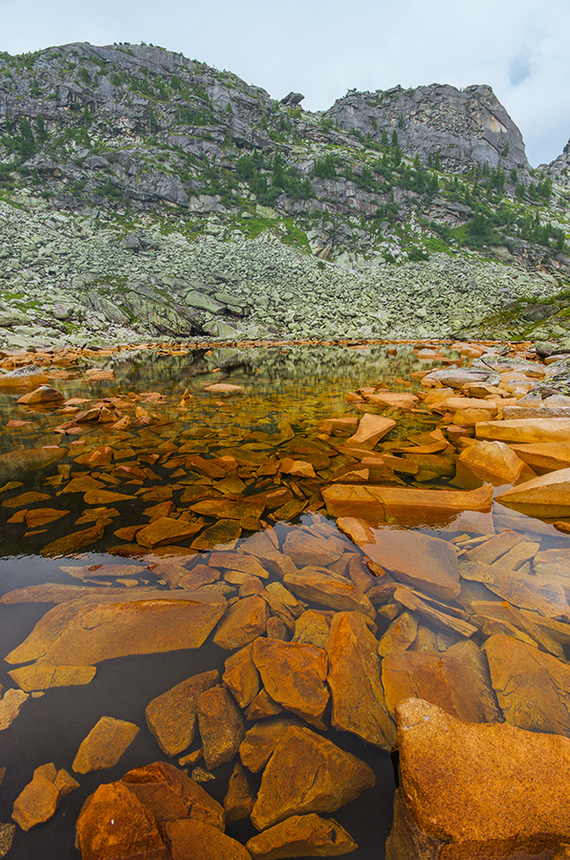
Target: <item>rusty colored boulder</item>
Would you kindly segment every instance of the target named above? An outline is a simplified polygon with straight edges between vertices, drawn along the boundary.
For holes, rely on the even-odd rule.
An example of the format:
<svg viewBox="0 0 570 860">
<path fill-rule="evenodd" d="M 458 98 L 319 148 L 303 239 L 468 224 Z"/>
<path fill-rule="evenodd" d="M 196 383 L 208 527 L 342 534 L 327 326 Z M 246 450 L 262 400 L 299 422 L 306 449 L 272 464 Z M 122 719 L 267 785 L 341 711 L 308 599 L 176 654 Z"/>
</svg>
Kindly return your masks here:
<svg viewBox="0 0 570 860">
<path fill-rule="evenodd" d="M 461 722 L 433 704 L 417 699 L 408 699 L 398 706 L 398 745 L 400 756 L 400 795 L 397 799 L 393 827 L 387 843 L 387 860 L 407 860 L 411 857 L 428 857 L 434 860 L 460 860 L 501 856 L 533 857 L 546 849 L 555 849 L 560 842 L 567 842 L 570 835 L 570 799 L 565 791 L 553 791 L 553 780 L 570 768 L 570 739 L 530 732 L 502 723 L 480 725 Z"/>
<path fill-rule="evenodd" d="M 372 449 L 376 444 L 380 440 L 396 426 L 396 422 L 392 419 L 370 413 L 365 413 L 360 420 L 358 427 L 355 433 L 346 440 L 345 446 L 368 448 Z"/>
<path fill-rule="evenodd" d="M 560 418 L 525 418 L 497 421 L 489 421 L 479 422 L 475 425 L 477 438 L 527 444 L 550 442 L 561 442 L 570 440 L 570 419 Z"/>
<path fill-rule="evenodd" d="M 296 714 L 319 728 L 326 728 L 323 718 L 329 699 L 329 693 L 326 683 L 328 661 L 326 652 L 309 644 L 286 642 L 282 640 L 258 638 L 253 645 L 253 660 L 259 672 L 266 691 L 272 699 L 288 710 Z"/>
<path fill-rule="evenodd" d="M 280 858 L 340 856 L 354 851 L 358 846 L 343 827 L 333 819 L 325 819 L 312 813 L 307 815 L 293 816 L 253 837 L 245 844 L 254 860 L 276 860 Z"/>
<path fill-rule="evenodd" d="M 240 762 L 236 762 L 235 766 L 229 781 L 228 790 L 224 799 L 224 808 L 226 815 L 226 820 L 228 824 L 249 817 L 255 801 L 255 796 L 250 787 L 244 768 Z"/>
<path fill-rule="evenodd" d="M 202 741 L 204 760 L 209 770 L 229 761 L 236 756 L 245 734 L 243 718 L 231 694 L 225 687 L 215 686 L 206 691 L 199 697 L 197 705 L 200 736 Z"/>
<path fill-rule="evenodd" d="M 455 462 L 455 477 L 452 482 L 453 485 L 464 489 L 472 489 L 480 486 L 487 482 L 495 486 L 516 483 L 524 469 L 528 470 L 525 464 L 507 444 L 499 441 L 488 441 L 482 440 L 469 446 L 463 450 Z"/>
<path fill-rule="evenodd" d="M 16 799 L 13 806 L 12 818 L 23 830 L 28 831 L 33 827 L 50 819 L 54 814 L 62 797 L 80 786 L 65 769 L 57 770 L 52 762 L 41 766 L 34 770 L 32 781 L 27 785 Z"/>
<path fill-rule="evenodd" d="M 195 738 L 197 717 L 197 702 L 200 695 L 219 681 L 219 673 L 217 669 L 192 676 L 152 700 L 146 707 L 145 716 L 148 727 L 155 737 L 162 751 L 171 757 L 188 748 Z"/>
<path fill-rule="evenodd" d="M 380 675 L 380 660 L 377 652 L 378 642 L 368 628 L 362 614 L 353 612 L 339 612 L 333 617 L 326 647 L 329 659 L 328 683 L 331 690 L 332 706 L 331 724 L 337 729 L 355 734 L 363 740 L 390 751 L 395 741 L 395 726 L 387 710 Z"/>
<path fill-rule="evenodd" d="M 522 483 L 498 495 L 495 499 L 502 504 L 529 516 L 553 518 L 570 516 L 570 468 L 554 471 Z"/>
<path fill-rule="evenodd" d="M 257 799 L 251 815 L 251 821 L 259 831 L 278 823 L 295 814 L 333 812 L 360 795 L 365 789 L 373 787 L 375 783 L 374 773 L 366 764 L 354 756 L 342 750 L 330 741 L 305 728 L 290 727 L 278 744 L 264 771 Z"/>
<path fill-rule="evenodd" d="M 250 644 L 236 652 L 226 659 L 224 666 L 223 682 L 229 688 L 241 709 L 246 708 L 258 694 L 260 689 L 260 678 L 252 657 L 252 645 Z"/>
<path fill-rule="evenodd" d="M 183 819 L 170 822 L 165 825 L 166 838 L 170 848 L 170 853 L 172 860 L 212 860 L 251 860 L 251 855 L 243 845 L 220 831 L 200 821 L 192 819 Z"/>
<path fill-rule="evenodd" d="M 349 579 L 334 573 L 327 568 L 305 567 L 295 573 L 285 574 L 283 581 L 300 599 L 313 602 L 342 611 L 358 611 L 373 619 L 376 613 L 374 608 L 368 597 Z"/>
<path fill-rule="evenodd" d="M 85 774 L 94 770 L 99 770 L 114 766 L 127 748 L 131 744 L 139 730 L 135 724 L 103 715 L 82 742 L 76 755 L 72 767 L 75 772 Z"/>
<path fill-rule="evenodd" d="M 285 715 L 265 719 L 255 723 L 251 728 L 247 730 L 239 749 L 240 761 L 252 772 L 258 772 L 262 770 L 271 756 L 276 746 L 291 726 L 302 726 L 303 722 L 298 717 L 291 715 Z"/>
<path fill-rule="evenodd" d="M 267 604 L 264 599 L 256 595 L 240 599 L 230 607 L 218 625 L 213 638 L 214 643 L 225 650 L 235 650 L 251 643 L 258 637 L 265 633 L 268 614 Z"/>
</svg>

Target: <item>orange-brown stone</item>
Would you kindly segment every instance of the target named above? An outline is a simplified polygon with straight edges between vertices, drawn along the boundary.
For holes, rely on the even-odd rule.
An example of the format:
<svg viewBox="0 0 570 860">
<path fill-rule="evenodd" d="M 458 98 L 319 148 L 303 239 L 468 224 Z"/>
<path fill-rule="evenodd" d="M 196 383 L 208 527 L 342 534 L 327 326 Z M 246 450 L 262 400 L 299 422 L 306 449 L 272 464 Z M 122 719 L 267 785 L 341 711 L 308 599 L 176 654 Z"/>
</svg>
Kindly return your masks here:
<svg viewBox="0 0 570 860">
<path fill-rule="evenodd" d="M 307 815 L 293 816 L 253 837 L 245 844 L 254 860 L 276 860 L 280 858 L 337 856 L 347 854 L 355 850 L 358 846 L 344 828 L 333 819 L 325 819 L 313 813 Z"/>
<path fill-rule="evenodd" d="M 237 753 L 245 734 L 242 715 L 229 691 L 225 687 L 215 686 L 206 691 L 199 697 L 197 705 L 200 734 L 202 741 L 204 759 L 208 770 L 232 760 Z"/>
<path fill-rule="evenodd" d="M 216 829 L 203 822 L 192 819 L 184 819 L 170 822 L 165 825 L 166 836 L 170 849 L 172 860 L 188 860 L 194 858 L 201 860 L 243 860 L 251 860 L 251 855 L 242 844 Z"/>
<path fill-rule="evenodd" d="M 496 500 L 503 504 L 529 516 L 552 518 L 570 516 L 570 468 L 554 471 L 518 485 L 497 496 Z"/>
<path fill-rule="evenodd" d="M 234 650 L 250 643 L 259 636 L 265 633 L 268 611 L 266 602 L 260 597 L 256 595 L 239 600 L 230 607 L 219 623 L 213 639 L 216 645 L 227 650 Z"/>
<path fill-rule="evenodd" d="M 135 724 L 105 716 L 100 719 L 82 742 L 76 755 L 72 767 L 75 772 L 84 774 L 94 770 L 99 770 L 114 766 L 134 739 L 139 730 Z"/>
<path fill-rule="evenodd" d="M 188 678 L 154 699 L 146 707 L 145 714 L 147 725 L 155 737 L 162 751 L 169 756 L 173 756 L 188 748 L 195 738 L 197 717 L 197 702 L 200 695 L 219 681 L 219 674 L 217 670 L 212 670 Z"/>
</svg>

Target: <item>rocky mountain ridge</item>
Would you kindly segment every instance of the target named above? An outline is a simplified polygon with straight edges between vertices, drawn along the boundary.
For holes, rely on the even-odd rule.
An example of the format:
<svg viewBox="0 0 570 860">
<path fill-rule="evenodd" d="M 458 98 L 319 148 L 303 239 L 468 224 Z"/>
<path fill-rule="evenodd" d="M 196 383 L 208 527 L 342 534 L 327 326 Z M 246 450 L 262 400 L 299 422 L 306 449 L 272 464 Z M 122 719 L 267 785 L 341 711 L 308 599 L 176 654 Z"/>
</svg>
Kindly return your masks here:
<svg viewBox="0 0 570 860">
<path fill-rule="evenodd" d="M 0 314 L 0 346 L 38 338 L 56 343 L 92 338 L 98 334 L 122 338 L 207 336 L 228 338 L 441 336 L 467 332 L 524 334 L 529 327 L 518 311 L 539 304 L 530 322 L 551 337 L 565 332 L 567 282 L 570 275 L 568 204 L 564 156 L 534 172 L 529 165 L 520 132 L 488 86 L 472 86 L 460 91 L 446 84 L 364 93 L 350 91 L 322 114 L 301 110 L 302 94 L 291 94 L 280 103 L 232 74 L 150 45 L 95 46 L 80 43 L 15 57 L 0 53 L 0 292 L 5 309 Z"/>
</svg>

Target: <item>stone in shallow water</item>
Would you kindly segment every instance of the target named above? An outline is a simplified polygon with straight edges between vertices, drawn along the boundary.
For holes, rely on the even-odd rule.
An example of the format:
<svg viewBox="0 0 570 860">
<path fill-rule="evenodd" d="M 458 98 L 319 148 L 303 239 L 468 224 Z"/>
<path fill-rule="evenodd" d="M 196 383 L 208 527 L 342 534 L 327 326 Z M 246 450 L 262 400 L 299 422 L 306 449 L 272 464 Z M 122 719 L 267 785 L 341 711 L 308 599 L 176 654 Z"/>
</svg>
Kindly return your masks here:
<svg viewBox="0 0 570 860">
<path fill-rule="evenodd" d="M 273 752 L 276 746 L 291 726 L 303 726 L 301 719 L 292 715 L 285 715 L 266 719 L 254 724 L 246 733 L 239 749 L 240 758 L 245 767 L 252 772 L 258 772 L 263 769 Z"/>
<path fill-rule="evenodd" d="M 255 639 L 265 633 L 268 611 L 266 602 L 260 596 L 251 596 L 237 601 L 228 610 L 218 625 L 213 640 L 219 647 L 228 650 L 233 650 L 251 643 Z"/>
<path fill-rule="evenodd" d="M 276 702 L 319 728 L 327 728 L 322 719 L 330 697 L 326 682 L 328 663 L 326 651 L 311 645 L 260 638 L 253 643 L 253 660 L 259 672 L 266 691 Z"/>
<path fill-rule="evenodd" d="M 170 822 L 165 825 L 166 838 L 169 844 L 172 860 L 188 860 L 194 858 L 202 860 L 251 860 L 251 855 L 243 845 L 220 831 L 202 822 L 190 818 Z"/>
<path fill-rule="evenodd" d="M 333 819 L 325 819 L 312 813 L 307 815 L 293 816 L 255 836 L 246 843 L 246 847 L 250 852 L 254 860 L 278 860 L 278 858 L 340 856 L 354 851 L 358 846 L 343 827 Z"/>
<path fill-rule="evenodd" d="M 26 405 L 45 406 L 56 406 L 62 404 L 65 399 L 64 395 L 49 385 L 42 385 L 34 390 L 20 397 L 17 401 L 18 404 Z"/>
<path fill-rule="evenodd" d="M 242 709 L 248 707 L 259 692 L 260 686 L 260 678 L 252 657 L 252 645 L 250 644 L 236 652 L 226 659 L 224 667 L 223 681 L 232 693 L 238 704 Z"/>
<path fill-rule="evenodd" d="M 16 718 L 23 704 L 29 697 L 23 690 L 11 688 L 5 691 L 4 695 L 0 700 L 0 731 L 4 730 L 9 727 Z"/>
<path fill-rule="evenodd" d="M 484 646 L 490 669 L 492 683 L 505 718 L 510 723 L 521 728 L 570 736 L 570 665 L 517 639 L 499 634 L 489 637 Z"/>
<path fill-rule="evenodd" d="M 379 524 L 391 521 L 395 518 L 403 525 L 415 526 L 423 524 L 440 525 L 448 524 L 464 511 L 491 511 L 493 490 L 490 484 L 475 490 L 434 490 L 405 487 L 395 487 L 368 485 L 335 484 L 322 489 L 322 496 L 329 514 L 333 517 L 354 517 L 363 519 L 373 524 Z"/>
<path fill-rule="evenodd" d="M 121 783 L 125 785 L 133 795 L 153 813 L 159 823 L 188 817 L 201 821 L 223 832 L 225 825 L 225 815 L 223 807 L 208 794 L 194 779 L 190 779 L 185 772 L 166 762 L 155 762 L 148 765 L 131 770 L 122 778 Z"/>
<path fill-rule="evenodd" d="M 105 716 L 100 719 L 82 742 L 76 755 L 72 767 L 75 772 L 84 774 L 89 772 L 114 766 L 134 739 L 139 730 L 135 724 Z"/>
<path fill-rule="evenodd" d="M 44 547 L 41 551 L 41 555 L 45 557 L 60 557 L 72 554 L 83 548 L 92 544 L 101 539 L 104 533 L 104 527 L 102 523 L 96 523 L 93 527 L 69 534 L 53 541 Z"/>
<path fill-rule="evenodd" d="M 382 438 L 396 426 L 396 422 L 392 419 L 381 416 L 365 413 L 360 420 L 358 427 L 355 433 L 346 440 L 345 445 L 347 446 L 368 448 L 372 449 L 381 438 Z"/>
<path fill-rule="evenodd" d="M 515 483 L 525 468 L 525 464 L 508 445 L 499 441 L 480 441 L 466 448 L 455 461 L 456 471 L 452 484 L 463 489 L 472 489 L 488 482 L 496 486 Z"/>
<path fill-rule="evenodd" d="M 204 760 L 208 769 L 212 769 L 231 760 L 237 753 L 245 732 L 242 715 L 229 691 L 225 687 L 217 686 L 206 691 L 199 697 L 197 705 L 200 736 L 202 741 Z"/>
<path fill-rule="evenodd" d="M 195 534 L 201 526 L 183 520 L 166 517 L 161 517 L 138 531 L 135 536 L 136 542 L 142 546 L 151 548 L 185 540 Z"/>
<path fill-rule="evenodd" d="M 408 612 L 402 612 L 390 625 L 379 641 L 378 646 L 378 653 L 380 657 L 385 657 L 394 652 L 405 651 L 412 645 L 416 637 L 418 628 L 417 620 Z"/>
<path fill-rule="evenodd" d="M 77 823 L 77 840 L 82 860 L 115 860 L 119 858 L 142 857 L 154 860 L 169 860 L 169 852 L 162 838 L 155 816 L 122 782 L 100 785 L 86 801 L 80 813 Z"/>
<path fill-rule="evenodd" d="M 62 604 L 53 608 L 42 617 L 25 641 L 5 658 L 8 663 L 23 663 L 37 660 L 52 665 L 92 665 L 104 660 L 132 654 L 145 654 L 200 647 L 225 611 L 226 603 L 224 597 L 215 593 L 179 592 L 168 592 L 168 599 L 158 599 L 158 591 L 127 595 L 123 598 L 98 596 L 93 600 L 85 599 Z"/>
<path fill-rule="evenodd" d="M 334 573 L 325 568 L 305 567 L 297 572 L 285 575 L 282 581 L 300 598 L 342 611 L 359 611 L 373 619 L 376 613 L 372 604 L 368 597 L 357 588 L 352 581 Z"/>
<path fill-rule="evenodd" d="M 146 722 L 150 730 L 154 735 L 162 751 L 169 756 L 173 756 L 188 748 L 196 736 L 197 702 L 200 695 L 219 681 L 219 673 L 216 669 L 189 677 L 150 702 L 145 711 Z"/>
<path fill-rule="evenodd" d="M 570 516 L 570 468 L 554 471 L 518 485 L 497 496 L 496 500 L 502 504 L 529 516 L 550 518 Z"/>
<path fill-rule="evenodd" d="M 295 621 L 295 630 L 291 641 L 306 643 L 314 645 L 320 648 L 325 648 L 329 633 L 332 612 L 311 610 L 307 610 Z"/>
<path fill-rule="evenodd" d="M 62 798 L 71 791 L 80 786 L 64 769 L 57 771 L 52 762 L 34 769 L 33 780 L 27 785 L 16 799 L 13 806 L 12 818 L 23 830 L 28 831 L 33 827 L 50 819 L 54 814 Z"/>
<path fill-rule="evenodd" d="M 477 439 L 483 439 L 500 440 L 505 442 L 528 443 L 558 442 L 570 440 L 570 419 L 558 418 L 544 418 L 535 417 L 527 419 L 517 419 L 479 422 L 475 425 Z"/>
<path fill-rule="evenodd" d="M 373 787 L 375 783 L 374 773 L 367 765 L 354 756 L 342 750 L 330 741 L 305 728 L 290 727 L 278 744 L 264 771 L 257 799 L 250 820 L 259 831 L 280 822 L 292 815 L 315 812 L 333 812 L 360 795 L 365 789 Z"/>
<path fill-rule="evenodd" d="M 0 454 L 0 481 L 5 481 L 14 478 L 22 479 L 22 476 L 29 472 L 45 468 L 57 462 L 67 454 L 67 449 L 63 447 L 46 446 L 40 448 L 26 449 Z"/>
<path fill-rule="evenodd" d="M 408 651 L 390 654 L 382 662 L 382 678 L 388 709 L 394 715 L 399 702 L 411 697 L 421 698 L 434 704 L 460 719 L 472 722 L 498 722 L 502 718 L 491 686 L 488 667 L 484 657 L 475 643 L 468 641 L 450 647 L 445 653 L 433 653 L 418 651 Z"/>
<path fill-rule="evenodd" d="M 502 723 L 483 725 L 462 723 L 436 706 L 418 699 L 408 699 L 398 706 L 398 746 L 400 753 L 400 796 L 397 800 L 393 827 L 387 845 L 387 860 L 408 860 L 413 857 L 453 860 L 514 855 L 527 858 L 569 839 L 570 832 L 570 799 L 566 791 L 553 791 L 553 779 L 570 768 L 570 741 L 565 738 L 524 731 Z"/>
<path fill-rule="evenodd" d="M 361 550 L 374 562 L 389 572 L 398 580 L 438 598 L 455 598 L 460 592 L 459 568 L 456 550 L 449 542 L 417 532 L 407 530 L 383 528 L 375 532 L 375 541 L 364 543 L 359 539 Z M 349 530 L 352 524 L 350 520 L 344 518 L 341 522 L 343 530 Z"/>
<path fill-rule="evenodd" d="M 289 531 L 283 545 L 283 552 L 291 558 L 295 564 L 302 566 L 314 565 L 319 566 L 326 566 L 338 560 L 347 548 L 345 542 L 333 537 L 324 537 L 316 533 L 310 533 L 301 528 Z"/>
<path fill-rule="evenodd" d="M 377 652 L 378 642 L 368 628 L 362 614 L 352 612 L 340 612 L 333 617 L 326 648 L 329 660 L 328 684 L 331 690 L 332 702 L 331 724 L 337 729 L 350 732 L 372 744 L 390 750 L 395 740 L 395 726 L 387 711 L 380 675 L 380 660 Z"/>
<path fill-rule="evenodd" d="M 44 664 L 36 664 L 12 670 L 8 673 L 20 688 L 28 692 L 56 687 L 82 685 L 90 683 L 97 671 L 95 666 L 52 666 Z"/>
<path fill-rule="evenodd" d="M 252 809 L 255 801 L 255 796 L 249 785 L 247 777 L 243 767 L 241 763 L 237 761 L 230 779 L 227 793 L 224 799 L 224 807 L 226 815 L 226 820 L 228 824 L 246 818 L 250 815 Z"/>
</svg>

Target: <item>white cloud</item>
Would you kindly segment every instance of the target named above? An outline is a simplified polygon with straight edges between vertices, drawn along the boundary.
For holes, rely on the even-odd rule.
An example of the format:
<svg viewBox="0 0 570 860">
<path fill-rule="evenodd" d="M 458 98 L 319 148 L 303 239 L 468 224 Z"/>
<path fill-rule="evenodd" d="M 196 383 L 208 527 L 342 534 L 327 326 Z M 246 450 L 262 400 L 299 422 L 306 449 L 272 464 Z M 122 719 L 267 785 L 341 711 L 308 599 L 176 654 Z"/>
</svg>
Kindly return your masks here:
<svg viewBox="0 0 570 860">
<path fill-rule="evenodd" d="M 464 86 L 474 83 L 489 83 L 522 131 L 531 163 L 551 160 L 558 155 L 570 135 L 570 58 L 566 35 L 570 28 L 570 4 L 563 0 L 485 0 L 429 0 L 389 0 L 342 0 L 292 0 L 286 5 L 269 4 L 264 0 L 211 0 L 207 5 L 201 0 L 138 0 L 100 0 L 96 5 L 86 0 L 30 0 L 18 7 L 10 0 L 0 0 L 0 49 L 15 53 L 72 41 L 88 41 L 99 45 L 116 41 L 151 42 L 232 71 L 278 98 L 295 89 L 305 93 L 304 107 L 315 110 L 328 107 L 349 88 L 385 89 L 400 83 L 405 87 L 436 82 Z"/>
</svg>

